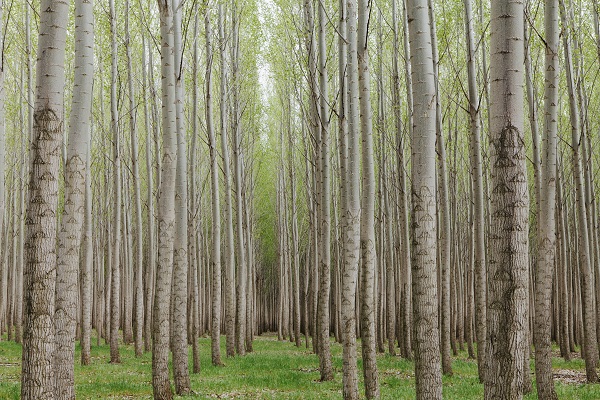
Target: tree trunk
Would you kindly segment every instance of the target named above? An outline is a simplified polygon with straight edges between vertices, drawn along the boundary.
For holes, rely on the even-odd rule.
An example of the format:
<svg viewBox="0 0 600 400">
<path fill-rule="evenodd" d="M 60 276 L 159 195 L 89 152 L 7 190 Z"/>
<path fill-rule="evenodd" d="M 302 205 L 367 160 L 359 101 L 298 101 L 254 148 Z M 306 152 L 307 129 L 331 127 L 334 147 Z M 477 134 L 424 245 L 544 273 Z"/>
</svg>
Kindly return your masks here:
<svg viewBox="0 0 600 400">
<path fill-rule="evenodd" d="M 75 334 L 77 321 L 78 279 L 81 238 L 85 212 L 86 173 L 87 167 L 86 156 L 89 151 L 91 134 L 91 120 L 94 34 L 93 27 L 93 3 L 78 0 L 74 3 L 76 7 L 75 58 L 75 76 L 69 130 L 67 157 L 65 168 L 65 204 L 58 239 L 56 299 L 54 321 L 56 345 L 54 359 L 56 388 L 55 395 L 57 399 L 75 399 L 74 376 Z"/>
<path fill-rule="evenodd" d="M 583 344 L 583 355 L 586 362 L 586 374 L 588 383 L 594 383 L 598 381 L 596 369 L 598 362 L 598 350 L 594 303 L 594 287 L 588 236 L 587 219 L 587 214 L 585 206 L 585 191 L 582 173 L 581 157 L 579 153 L 580 140 L 581 136 L 578 106 L 576 101 L 575 84 L 573 75 L 572 60 L 569 34 L 564 34 L 563 39 L 565 58 L 565 66 L 567 78 L 567 87 L 570 99 L 571 145 L 572 150 L 573 178 L 576 191 L 578 260 L 580 272 L 583 326 L 584 339 Z M 560 9 L 562 25 L 568 27 L 567 23 L 564 3 L 560 0 Z"/>
<path fill-rule="evenodd" d="M 356 315 L 355 310 L 359 255 L 360 237 L 360 201 L 359 194 L 360 188 L 359 177 L 360 173 L 359 140 L 360 127 L 359 116 L 358 62 L 357 55 L 358 46 L 357 29 L 357 0 L 347 0 L 347 9 L 346 7 L 348 53 L 346 69 L 348 76 L 348 153 L 346 180 L 346 199 L 347 197 L 345 224 L 344 265 L 342 273 L 342 292 L 343 360 L 343 393 L 344 399 L 359 399 L 358 388 L 356 344 Z"/>
<path fill-rule="evenodd" d="M 143 237 L 141 195 L 139 169 L 139 164 L 137 130 L 137 121 L 135 95 L 133 82 L 131 48 L 129 28 L 129 0 L 126 3 L 125 30 L 126 39 L 125 37 L 127 64 L 127 74 L 129 93 L 129 104 L 130 110 L 129 115 L 130 121 L 131 155 L 131 165 L 134 190 L 135 224 L 135 255 L 133 269 L 134 267 L 134 284 L 135 338 L 134 337 L 136 358 L 142 356 L 143 309 L 143 283 L 142 279 L 143 257 Z"/>
<path fill-rule="evenodd" d="M 152 311 L 154 287 L 154 269 L 156 265 L 155 230 L 154 197 L 153 170 L 152 159 L 151 142 L 152 131 L 150 128 L 148 102 L 144 102 L 144 109 L 146 133 L 146 168 L 148 176 L 147 183 L 147 223 L 148 229 L 146 247 L 146 251 L 147 255 L 145 269 L 144 306 L 145 304 L 144 317 L 144 350 L 149 352 L 152 333 Z M 146 63 L 146 49 L 145 36 L 142 36 L 143 64 L 142 72 L 143 74 L 143 82 L 144 98 L 146 98 L 147 69 L 152 69 L 154 65 L 150 62 Z M 148 59 L 152 59 L 151 54 Z M 157 159 L 159 154 L 156 154 Z M 150 48 L 150 55 L 152 51 Z"/>
<path fill-rule="evenodd" d="M 37 62 L 37 88 L 34 109 L 34 122 L 30 157 L 32 166 L 29 177 L 30 193 L 26 216 L 26 263 L 24 267 L 24 323 L 21 386 L 21 399 L 54 399 L 54 332 L 53 317 L 55 310 L 55 279 L 57 230 L 58 188 L 60 153 L 54 151 L 62 145 L 64 125 L 63 103 L 66 33 L 69 11 L 69 1 L 44 0 L 40 3 L 38 54 L 42 55 Z M 0 88 L 3 87 L 3 73 L 0 77 Z"/>
<path fill-rule="evenodd" d="M 226 242 L 224 247 L 225 255 L 225 317 L 226 339 L 226 348 L 227 356 L 231 357 L 235 355 L 235 317 L 236 313 L 235 284 L 235 267 L 233 219 L 231 177 L 228 145 L 227 140 L 227 80 L 225 55 L 226 43 L 224 31 L 225 18 L 223 8 L 223 4 L 219 2 L 219 30 L 220 52 L 220 88 L 221 102 L 220 106 L 221 122 L 221 141 L 223 164 L 223 170 L 225 186 L 225 212 Z"/>
<path fill-rule="evenodd" d="M 321 217 L 320 226 L 321 230 L 320 269 L 319 274 L 318 317 L 318 343 L 321 377 L 321 381 L 333 380 L 333 374 L 330 345 L 330 276 L 331 256 L 330 252 L 331 220 L 330 212 L 331 208 L 330 179 L 329 152 L 329 117 L 328 94 L 326 60 L 327 54 L 326 43 L 325 6 L 323 2 L 319 2 L 318 18 L 319 18 L 318 44 L 320 111 L 320 149 L 321 153 L 316 155 L 322 159 L 320 163 L 321 169 L 320 173 L 321 187 L 320 193 Z M 312 6 L 307 12 L 312 14 Z"/>
<path fill-rule="evenodd" d="M 111 296 L 110 309 L 110 363 L 120 363 L 120 358 L 118 345 L 119 341 L 120 311 L 121 303 L 120 299 L 121 295 L 121 260 L 120 258 L 121 232 L 121 158 L 119 140 L 119 127 L 118 122 L 119 118 L 117 106 L 117 64 L 118 60 L 117 41 L 117 30 L 116 13 L 114 5 L 114 0 L 109 0 L 111 36 L 111 89 L 110 93 L 111 101 L 111 129 L 113 137 L 113 185 L 114 189 L 113 218 L 113 243 L 112 248 L 110 298 Z"/>
<path fill-rule="evenodd" d="M 216 366 L 222 366 L 220 348 L 221 310 L 221 246 L 219 184 L 219 169 L 217 159 L 217 148 L 213 124 L 212 111 L 212 63 L 213 59 L 212 36 L 212 31 L 210 23 L 210 11 L 207 6 L 205 13 L 206 59 L 205 88 L 205 98 L 206 106 L 205 113 L 210 157 L 212 224 L 211 223 L 212 247 L 211 267 L 212 271 L 212 298 L 211 339 L 211 350 L 212 364 Z"/>
<path fill-rule="evenodd" d="M 522 398 L 526 378 L 529 374 L 529 365 L 524 365 L 525 353 L 529 353 L 528 320 L 529 262 L 528 258 L 529 202 L 525 161 L 523 95 L 522 91 L 524 58 L 522 45 L 523 37 L 523 4 L 505 1 L 492 3 L 491 16 L 491 54 L 490 153 L 492 194 L 491 201 L 491 224 L 489 245 L 486 355 L 485 398 Z"/>
<path fill-rule="evenodd" d="M 557 155 L 559 63 L 559 51 L 558 0 L 545 0 L 545 41 L 546 45 L 545 74 L 544 112 L 543 165 L 540 178 L 539 192 L 538 225 L 538 239 L 537 265 L 535 277 L 535 326 L 534 330 L 536 382 L 538 399 L 558 399 L 553 382 L 551 336 L 551 318 L 552 284 L 556 259 L 556 224 L 555 220 L 556 200 L 556 161 Z"/>
<path fill-rule="evenodd" d="M 375 278 L 376 264 L 374 206 L 375 208 L 375 180 L 373 147 L 372 114 L 370 99 L 370 81 L 368 43 L 368 22 L 370 14 L 370 4 L 368 0 L 358 0 L 358 23 L 357 54 L 359 78 L 360 120 L 362 136 L 362 191 L 360 221 L 361 275 L 361 329 L 363 368 L 366 398 L 371 399 L 379 398 L 379 385 L 376 358 L 376 340 L 375 331 L 376 315 L 375 288 L 376 282 Z"/>
<path fill-rule="evenodd" d="M 188 215 L 186 138 L 185 117 L 183 107 L 184 99 L 183 64 L 182 15 L 182 0 L 172 0 L 174 32 L 174 56 L 175 94 L 176 127 L 177 135 L 177 159 L 175 185 L 175 225 L 173 274 L 171 299 L 172 303 L 171 317 L 172 329 L 171 347 L 173 355 L 173 370 L 176 393 L 181 396 L 190 393 L 190 383 L 188 363 L 187 312 L 188 258 Z"/>
<path fill-rule="evenodd" d="M 412 137 L 412 247 L 413 306 L 416 394 L 418 399 L 442 398 L 442 390 L 438 317 L 437 275 L 436 264 L 437 250 L 435 212 L 436 214 L 435 158 L 436 118 L 435 109 L 435 87 L 430 28 L 430 21 L 427 8 L 427 0 L 409 0 L 407 9 L 408 15 L 411 61 L 420 68 L 412 70 L 412 92 L 414 103 L 414 127 Z"/>
<path fill-rule="evenodd" d="M 484 382 L 485 367 L 486 323 L 486 280 L 486 266 L 485 259 L 486 255 L 485 242 L 485 219 L 484 214 L 485 208 L 483 192 L 483 162 L 481 152 L 481 115 L 479 93 L 476 80 L 476 62 L 477 58 L 474 38 L 472 5 L 471 0 L 465 0 L 465 15 L 468 52 L 467 65 L 469 96 L 470 135 L 470 146 L 471 174 L 472 178 L 474 203 L 473 208 L 474 261 L 475 281 L 474 289 L 476 334 L 477 340 L 477 360 L 479 381 Z"/>
<path fill-rule="evenodd" d="M 159 238 L 158 249 L 158 262 L 156 274 L 156 292 L 154 298 L 153 323 L 153 352 L 152 363 L 154 400 L 171 400 L 173 396 L 170 384 L 168 363 L 169 359 L 169 345 L 170 323 L 169 312 L 174 256 L 173 252 L 175 232 L 175 201 L 177 158 L 177 137 L 174 46 L 174 11 L 170 0 L 158 0 L 160 17 L 161 39 L 162 113 L 162 133 L 163 141 L 161 163 L 161 179 L 158 203 L 158 234 Z"/>
</svg>

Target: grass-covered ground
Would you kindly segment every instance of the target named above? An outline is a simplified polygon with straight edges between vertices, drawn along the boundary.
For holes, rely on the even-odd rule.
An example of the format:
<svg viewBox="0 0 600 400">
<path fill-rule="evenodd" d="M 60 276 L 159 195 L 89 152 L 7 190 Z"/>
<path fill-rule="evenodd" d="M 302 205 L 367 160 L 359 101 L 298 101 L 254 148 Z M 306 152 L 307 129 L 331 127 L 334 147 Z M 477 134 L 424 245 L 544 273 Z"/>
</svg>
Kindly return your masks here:
<svg viewBox="0 0 600 400">
<path fill-rule="evenodd" d="M 241 358 L 224 359 L 225 367 L 213 367 L 210 363 L 210 342 L 208 338 L 200 339 L 202 371 L 199 375 L 190 375 L 194 394 L 189 398 L 266 399 L 341 399 L 342 362 L 340 345 L 332 343 L 335 378 L 332 382 L 319 383 L 318 358 L 304 347 L 298 349 L 288 342 L 278 342 L 275 336 L 256 337 L 253 353 Z M 77 399 L 148 399 L 152 396 L 151 377 L 151 354 L 146 354 L 141 358 L 134 358 L 133 346 L 121 346 L 121 365 L 109 365 L 109 347 L 105 345 L 92 348 L 92 365 L 85 367 L 75 364 Z M 382 399 L 414 399 L 414 364 L 396 357 L 378 355 L 378 362 Z M 478 381 L 476 364 L 462 353 L 453 362 L 454 376 L 443 378 L 445 399 L 482 399 L 483 387 Z M 600 385 L 587 385 L 576 382 L 584 373 L 584 362 L 578 358 L 568 363 L 558 358 L 554 358 L 554 367 L 558 375 L 566 376 L 555 384 L 560 399 L 600 399 Z M 0 344 L 0 399 L 19 399 L 21 346 L 3 340 Z M 526 398 L 535 399 L 535 391 Z M 79 361 L 79 348 L 77 350 L 77 361 Z"/>
</svg>

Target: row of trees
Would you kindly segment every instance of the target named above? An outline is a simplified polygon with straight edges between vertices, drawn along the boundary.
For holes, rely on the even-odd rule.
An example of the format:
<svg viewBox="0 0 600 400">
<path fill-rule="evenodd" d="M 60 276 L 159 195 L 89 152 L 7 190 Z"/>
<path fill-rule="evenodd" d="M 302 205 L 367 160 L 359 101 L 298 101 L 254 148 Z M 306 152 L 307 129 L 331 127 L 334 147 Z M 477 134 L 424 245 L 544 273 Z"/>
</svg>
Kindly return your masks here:
<svg viewBox="0 0 600 400">
<path fill-rule="evenodd" d="M 343 344 L 343 398 L 358 398 L 358 337 L 360 341 L 366 398 L 380 397 L 375 353 L 387 351 L 415 361 L 417 398 L 442 398 L 442 374 L 452 374 L 452 356 L 466 345 L 469 356 L 477 359 L 486 398 L 519 398 L 531 389 L 529 345 L 534 344 L 538 397 L 555 398 L 551 366 L 551 341 L 557 341 L 565 359 L 581 345 L 589 383 L 597 381 L 600 278 L 593 133 L 597 123 L 587 111 L 597 103 L 593 82 L 599 56 L 600 30 L 596 2 L 578 4 L 592 12 L 576 15 L 573 5 L 553 0 L 539 2 L 445 3 L 423 0 L 373 2 L 366 0 L 308 0 L 188 2 L 177 0 L 106 2 L 75 1 L 74 24 L 69 22 L 69 1 L 43 0 L 38 4 L 4 4 L 2 16 L 10 39 L 4 43 L 0 81 L 0 166 L 0 212 L 3 216 L 0 286 L 0 329 L 23 346 L 22 398 L 74 398 L 74 340 L 81 340 L 83 365 L 89 364 L 93 330 L 110 345 L 111 363 L 120 363 L 119 342 L 134 343 L 137 356 L 152 350 L 154 397 L 172 399 L 168 360 L 171 352 L 176 393 L 190 393 L 188 343 L 192 346 L 193 372 L 200 372 L 197 336 L 211 332 L 213 365 L 224 365 L 218 341 L 225 332 L 227 358 L 251 352 L 253 336 L 269 330 L 302 346 L 302 335 L 318 356 L 321 380 L 333 379 L 330 336 Z M 525 95 L 531 123 L 525 123 Z M 594 41 L 581 34 L 595 31 Z M 561 19 L 563 46 L 558 42 Z M 543 117 L 537 116 L 543 98 Z"/>
</svg>

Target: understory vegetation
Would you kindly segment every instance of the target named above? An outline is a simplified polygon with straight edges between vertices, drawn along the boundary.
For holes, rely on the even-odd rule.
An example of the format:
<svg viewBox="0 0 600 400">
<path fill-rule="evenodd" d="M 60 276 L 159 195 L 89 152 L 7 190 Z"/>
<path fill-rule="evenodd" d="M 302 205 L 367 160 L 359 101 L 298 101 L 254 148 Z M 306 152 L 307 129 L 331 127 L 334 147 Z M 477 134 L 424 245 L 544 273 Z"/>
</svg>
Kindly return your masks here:
<svg viewBox="0 0 600 400">
<path fill-rule="evenodd" d="M 278 341 L 276 336 L 266 334 L 255 338 L 255 351 L 244 357 L 225 359 L 223 367 L 212 366 L 210 355 L 210 338 L 200 338 L 201 373 L 191 375 L 192 395 L 184 398 L 222 399 L 342 399 L 342 348 L 340 344 L 331 341 L 334 371 L 334 381 L 319 382 L 318 358 L 305 346 L 297 348 L 287 341 Z M 152 399 L 151 370 L 151 353 L 146 353 L 140 358 L 135 358 L 133 345 L 122 345 L 121 364 L 113 365 L 109 363 L 109 346 L 102 342 L 102 346 L 93 346 L 91 350 L 91 365 L 83 367 L 75 363 L 75 385 L 78 399 Z M 415 395 L 414 363 L 388 354 L 378 354 L 377 361 L 381 379 L 381 399 L 413 399 Z M 571 361 L 565 362 L 556 351 L 553 364 L 557 393 L 560 399 L 598 399 L 600 395 L 600 385 L 585 385 L 585 366 L 583 360 L 574 354 Z M 484 386 L 478 382 L 476 359 L 469 359 L 466 351 L 461 351 L 453 360 L 453 377 L 443 376 L 443 394 L 445 399 L 482 399 Z M 5 341 L 0 348 L 0 399 L 19 399 L 20 387 L 21 345 Z M 535 391 L 524 397 L 528 399 L 537 399 Z M 76 350 L 76 358 L 81 354 L 79 344 Z M 222 350 L 225 350 L 225 338 L 222 336 Z M 533 373 L 533 360 L 530 367 Z"/>
</svg>

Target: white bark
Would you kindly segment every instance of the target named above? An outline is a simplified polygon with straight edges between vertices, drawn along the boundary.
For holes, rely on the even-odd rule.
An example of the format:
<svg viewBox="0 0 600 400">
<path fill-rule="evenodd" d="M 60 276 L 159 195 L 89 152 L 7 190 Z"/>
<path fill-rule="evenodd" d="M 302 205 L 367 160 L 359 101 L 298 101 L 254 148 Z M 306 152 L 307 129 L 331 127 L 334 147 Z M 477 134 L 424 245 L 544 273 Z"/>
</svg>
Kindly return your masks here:
<svg viewBox="0 0 600 400">
<path fill-rule="evenodd" d="M 58 240 L 56 299 L 54 322 L 56 346 L 54 359 L 56 386 L 56 399 L 75 399 L 74 375 L 75 332 L 77 321 L 78 278 L 82 229 L 84 221 L 86 181 L 86 160 L 90 145 L 93 68 L 94 29 L 93 24 L 93 3 L 76 0 L 75 5 L 76 22 L 75 43 L 75 77 L 70 119 L 67 158 L 65 169 L 65 203 Z"/>
<path fill-rule="evenodd" d="M 175 217 L 175 188 L 177 157 L 177 140 L 174 41 L 174 13 L 172 7 L 171 0 L 158 0 L 160 16 L 161 41 L 162 111 L 162 135 L 163 141 L 161 161 L 161 179 L 158 203 L 158 262 L 156 274 L 156 290 L 154 298 L 153 321 L 153 356 L 152 360 L 153 374 L 153 387 L 154 399 L 169 400 L 173 398 L 170 384 L 168 363 L 169 359 L 169 348 L 170 322 L 169 313 L 174 255 Z"/>
<path fill-rule="evenodd" d="M 411 146 L 412 150 L 412 257 L 413 332 L 414 336 L 416 393 L 418 399 L 442 398 L 441 381 L 440 348 L 438 318 L 438 300 L 436 260 L 437 256 L 436 229 L 435 143 L 436 135 L 435 91 L 434 68 L 432 60 L 432 47 L 430 31 L 430 21 L 427 8 L 427 0 L 409 0 L 407 8 L 409 29 L 411 62 L 413 66 L 412 73 L 412 92 L 414 103 L 413 130 Z"/>
<path fill-rule="evenodd" d="M 55 310 L 56 229 L 57 225 L 56 215 L 58 203 L 58 181 L 60 157 L 64 129 L 63 96 L 65 77 L 64 67 L 65 61 L 66 29 L 68 21 L 69 2 L 64 0 L 43 0 L 40 5 L 40 13 L 36 92 L 31 149 L 30 192 L 26 216 L 26 263 L 24 267 L 24 324 L 21 387 L 21 397 L 26 400 L 39 398 L 54 399 L 54 334 L 53 317 Z"/>
</svg>

